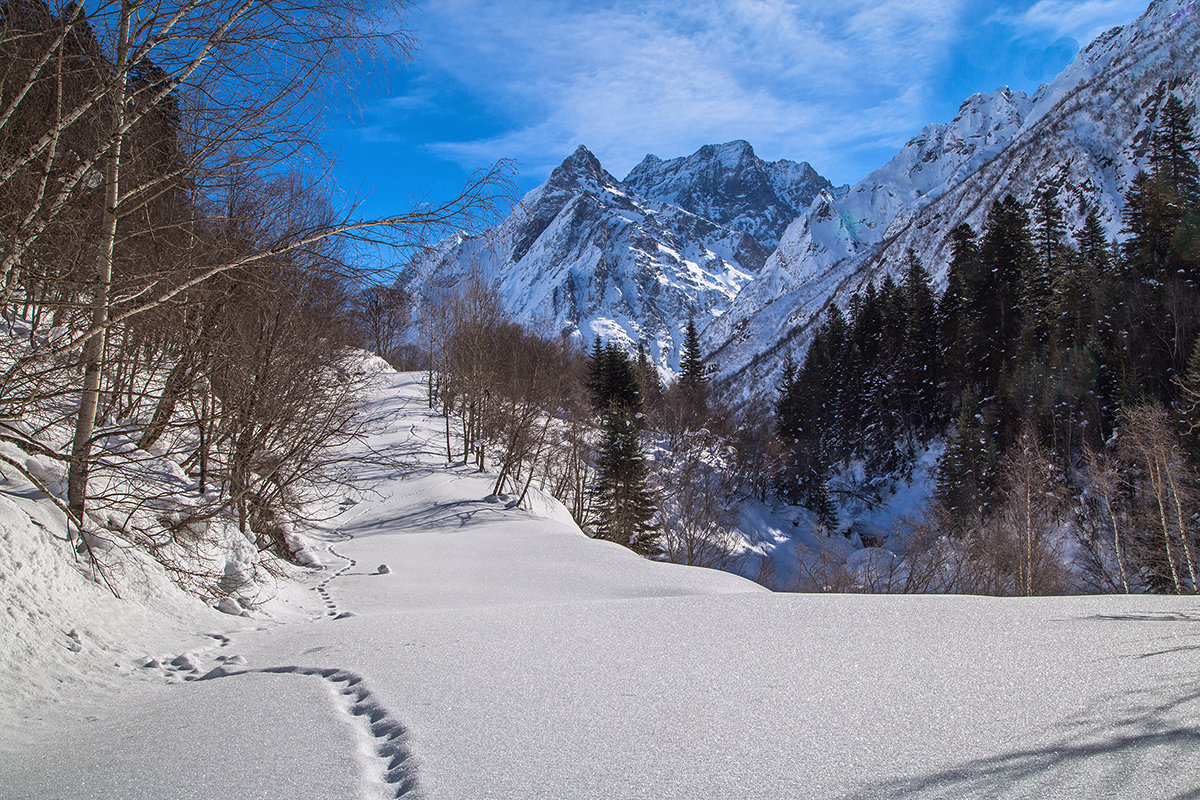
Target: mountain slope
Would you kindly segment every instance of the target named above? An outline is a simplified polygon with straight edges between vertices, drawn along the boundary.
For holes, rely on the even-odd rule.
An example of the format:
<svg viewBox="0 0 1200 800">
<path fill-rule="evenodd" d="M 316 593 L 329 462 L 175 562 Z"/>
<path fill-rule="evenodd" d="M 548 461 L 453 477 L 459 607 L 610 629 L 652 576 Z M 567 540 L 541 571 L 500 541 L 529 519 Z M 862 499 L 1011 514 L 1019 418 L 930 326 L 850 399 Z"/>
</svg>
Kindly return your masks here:
<svg viewBox="0 0 1200 800">
<path fill-rule="evenodd" d="M 950 230 L 963 221 L 979 229 L 992 203 L 1010 193 L 1026 203 L 1040 186 L 1056 185 L 1072 226 L 1079 224 L 1088 206 L 1097 207 L 1111 234 L 1119 232 L 1123 192 L 1146 161 L 1145 109 L 1154 107 L 1166 84 L 1185 99 L 1197 98 L 1200 31 L 1194 0 L 1156 0 L 1138 21 L 1105 33 L 1085 49 L 1065 71 L 1031 97 L 1005 89 L 967 99 L 952 123 L 928 126 L 886 165 L 853 186 L 843 198 L 823 194 L 789 228 L 753 285 L 740 295 L 729 312 L 703 334 L 724 375 L 747 389 L 772 379 L 786 347 L 804 349 L 812 322 L 833 301 L 845 306 L 851 293 L 887 272 L 897 275 L 908 247 L 914 249 L 937 280 L 944 282 Z"/>
</svg>

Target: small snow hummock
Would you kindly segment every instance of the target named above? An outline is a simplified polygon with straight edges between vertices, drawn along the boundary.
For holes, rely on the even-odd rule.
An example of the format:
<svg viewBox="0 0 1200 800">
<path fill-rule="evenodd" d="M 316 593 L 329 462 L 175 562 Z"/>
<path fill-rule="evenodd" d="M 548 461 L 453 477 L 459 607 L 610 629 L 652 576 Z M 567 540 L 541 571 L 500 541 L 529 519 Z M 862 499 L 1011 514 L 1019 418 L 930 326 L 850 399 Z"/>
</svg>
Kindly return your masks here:
<svg viewBox="0 0 1200 800">
<path fill-rule="evenodd" d="M 238 601 L 231 597 L 224 597 L 213 606 L 217 610 L 223 613 L 234 616 L 248 616 L 248 614 L 238 602 Z"/>
</svg>

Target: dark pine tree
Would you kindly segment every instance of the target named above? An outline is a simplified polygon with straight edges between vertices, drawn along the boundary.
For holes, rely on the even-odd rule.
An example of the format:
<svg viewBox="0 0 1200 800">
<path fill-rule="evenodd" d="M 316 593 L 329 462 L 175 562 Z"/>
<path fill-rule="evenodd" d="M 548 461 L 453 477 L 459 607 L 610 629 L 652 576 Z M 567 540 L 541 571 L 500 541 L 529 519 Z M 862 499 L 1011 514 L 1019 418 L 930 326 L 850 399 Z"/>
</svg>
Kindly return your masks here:
<svg viewBox="0 0 1200 800">
<path fill-rule="evenodd" d="M 698 334 L 693 320 L 689 318 L 685 331 L 684 345 L 681 352 L 679 385 L 685 426 L 691 428 L 702 425 L 708 411 L 709 385 L 709 372 L 701 351 Z"/>
<path fill-rule="evenodd" d="M 938 330 L 936 301 L 930 277 L 914 251 L 910 249 L 907 255 L 907 262 L 902 288 L 904 331 L 899 363 L 900 402 L 906 428 L 912 436 L 922 441 L 935 431 L 939 417 L 938 398 L 940 379 L 938 372 Z"/>
<path fill-rule="evenodd" d="M 966 531 L 987 517 L 996 456 L 994 446 L 984 421 L 984 415 L 972 392 L 968 391 L 964 399 L 954 431 L 948 441 L 937 470 L 936 496 L 949 513 L 958 531 Z"/>
<path fill-rule="evenodd" d="M 973 373 L 969 364 L 973 326 L 969 314 L 972 287 L 981 281 L 979 274 L 981 267 L 976 233 L 968 224 L 960 224 L 950 232 L 951 260 L 948 266 L 947 288 L 939 299 L 937 311 L 940 388 L 939 409 L 939 423 L 946 424 L 951 420 Z"/>
<path fill-rule="evenodd" d="M 864 455 L 867 441 L 882 425 L 877 399 L 885 392 L 879 383 L 887 378 L 879 373 L 884 348 L 885 310 L 878 291 L 872 281 L 863 292 L 852 297 L 850 305 L 848 364 L 841 372 L 838 392 L 841 396 L 840 415 L 834 422 L 839 426 L 838 439 L 846 442 L 848 451 L 857 456 Z"/>
<path fill-rule="evenodd" d="M 887 477 L 906 472 L 911 460 L 912 448 L 905 424 L 907 410 L 903 396 L 902 362 L 907 328 L 907 321 L 903 290 L 889 274 L 884 277 L 878 293 L 881 323 L 874 363 L 865 368 L 868 382 L 867 404 L 856 411 L 871 421 L 859 451 L 865 456 L 867 473 L 871 477 Z"/>
<path fill-rule="evenodd" d="M 974 382 L 981 400 L 995 395 L 1006 375 L 1013 367 L 1019 349 L 1022 327 L 1022 288 L 1034 257 L 1030 236 L 1028 214 L 1011 194 L 994 204 L 989 214 L 980 249 L 981 268 L 974 286 L 970 287 L 969 313 L 974 323 L 970 361 L 975 374 Z"/>
<path fill-rule="evenodd" d="M 636 412 L 642 408 L 642 395 L 638 380 L 636 364 L 624 350 L 612 342 L 602 345 L 598 339 L 589 360 L 588 371 L 588 387 L 592 396 L 593 408 L 602 413 L 613 405 Z"/>
<path fill-rule="evenodd" d="M 635 368 L 636 378 L 644 404 L 653 407 L 657 404 L 662 394 L 663 389 L 658 370 L 648 355 L 645 342 L 639 342 L 638 351 Z"/>
<path fill-rule="evenodd" d="M 1183 207 L 1193 206 L 1200 202 L 1200 173 L 1193 155 L 1197 149 L 1197 143 L 1192 124 L 1196 111 L 1195 102 L 1185 104 L 1172 92 L 1166 98 L 1161 107 L 1152 142 L 1151 160 L 1153 172 L 1157 181 L 1176 198 Z"/>
<path fill-rule="evenodd" d="M 638 426 L 631 410 L 614 404 L 604 413 L 603 436 L 596 463 L 597 476 L 592 491 L 592 526 L 596 537 L 616 542 L 645 555 L 656 555 L 659 551 L 657 529 L 653 521 L 657 510 L 647 484 L 647 466 L 640 445 Z"/>
<path fill-rule="evenodd" d="M 1022 345 L 1025 350 L 1044 356 L 1054 327 L 1054 286 L 1056 278 L 1063 273 L 1068 257 L 1064 213 L 1057 199 L 1058 189 L 1054 186 L 1049 186 L 1036 193 L 1034 205 L 1034 255 L 1025 262 L 1021 286 Z"/>
</svg>

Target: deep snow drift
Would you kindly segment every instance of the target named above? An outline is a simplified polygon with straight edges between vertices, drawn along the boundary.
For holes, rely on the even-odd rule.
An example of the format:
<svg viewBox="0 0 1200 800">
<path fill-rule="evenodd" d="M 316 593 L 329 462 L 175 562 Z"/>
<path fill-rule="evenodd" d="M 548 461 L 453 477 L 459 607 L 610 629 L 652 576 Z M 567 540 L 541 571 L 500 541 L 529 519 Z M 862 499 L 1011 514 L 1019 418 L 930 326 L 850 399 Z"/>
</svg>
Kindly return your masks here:
<svg viewBox="0 0 1200 800">
<path fill-rule="evenodd" d="M 158 665 L 121 664 L 115 670 L 143 678 L 88 682 L 86 709 L 65 689 L 57 702 L 12 716 L 0 752 L 0 796 L 7 798 L 538 798 L 1183 797 L 1200 792 L 1194 765 L 1200 732 L 1195 656 L 1200 647 L 1200 613 L 1193 599 L 1160 597 L 1012 598 L 775 595 L 731 574 L 647 562 L 616 546 L 586 539 L 550 498 L 538 498 L 539 515 L 488 496 L 491 479 L 444 465 L 438 418 L 427 415 L 419 376 L 384 373 L 377 404 L 402 409 L 394 427 L 372 443 L 408 465 L 362 467 L 360 496 L 345 498 L 330 530 L 314 534 L 327 548 L 326 569 L 280 596 L 309 610 L 304 620 L 229 619 L 225 630 L 197 629 L 190 649 L 151 653 Z M 6 698 L 18 688 L 7 674 L 0 681 Z"/>
</svg>

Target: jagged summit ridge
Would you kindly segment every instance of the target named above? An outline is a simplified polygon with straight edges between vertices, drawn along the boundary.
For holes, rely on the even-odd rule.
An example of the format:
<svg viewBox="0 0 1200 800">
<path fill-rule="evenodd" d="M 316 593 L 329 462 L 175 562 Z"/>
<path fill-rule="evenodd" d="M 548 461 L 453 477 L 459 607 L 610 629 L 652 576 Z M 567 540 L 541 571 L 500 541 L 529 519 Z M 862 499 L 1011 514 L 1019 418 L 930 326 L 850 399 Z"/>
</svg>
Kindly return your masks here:
<svg viewBox="0 0 1200 800">
<path fill-rule="evenodd" d="M 689 156 L 665 160 L 650 154 L 631 170 L 622 183 L 627 189 L 647 198 L 673 204 L 718 223 L 748 233 L 769 249 L 774 249 L 787 226 L 823 191 L 833 191 L 832 185 L 807 163 L 784 160 L 766 162 L 758 157 L 749 143 L 742 139 L 721 144 L 705 145 Z"/>
<path fill-rule="evenodd" d="M 668 371 L 676 368 L 685 327 L 690 317 L 700 325 L 726 312 L 734 296 L 764 264 L 770 251 L 747 233 L 719 224 L 674 205 L 641 197 L 610 175 L 587 148 L 581 145 L 553 171 L 545 183 L 527 194 L 502 225 L 484 234 L 445 242 L 414 265 L 414 271 L 439 285 L 458 284 L 469 270 L 477 270 L 494 284 L 504 307 L 514 319 L 545 334 L 573 336 L 587 346 L 598 337 L 617 341 L 632 351 L 644 344 L 651 358 Z"/>
<path fill-rule="evenodd" d="M 547 181 L 548 186 L 556 188 L 580 188 L 596 192 L 602 188 L 617 187 L 618 181 L 602 167 L 600 161 L 586 146 L 581 144 L 557 167 L 552 172 Z"/>
</svg>

